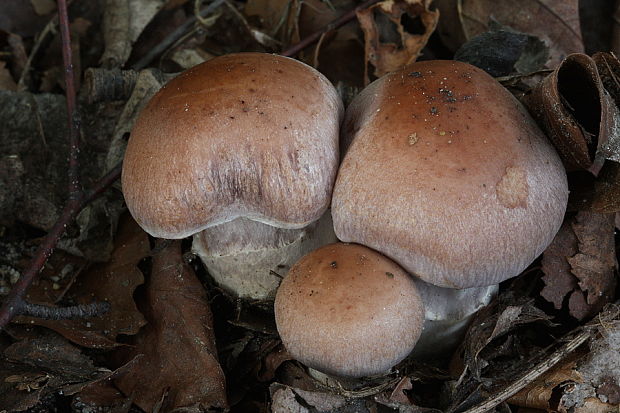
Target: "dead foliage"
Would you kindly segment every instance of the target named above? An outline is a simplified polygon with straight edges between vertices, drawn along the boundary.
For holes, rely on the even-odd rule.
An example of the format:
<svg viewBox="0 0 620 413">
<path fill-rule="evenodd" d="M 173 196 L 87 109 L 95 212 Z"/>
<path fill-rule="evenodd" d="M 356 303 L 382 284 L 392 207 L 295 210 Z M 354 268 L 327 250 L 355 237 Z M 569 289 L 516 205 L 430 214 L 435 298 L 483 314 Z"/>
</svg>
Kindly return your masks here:
<svg viewBox="0 0 620 413">
<path fill-rule="evenodd" d="M 81 160 L 80 173 L 85 189 L 120 162 L 136 116 L 153 94 L 178 72 L 219 55 L 244 51 L 281 53 L 313 33 L 320 32 L 319 40 L 295 56 L 325 74 L 338 88 L 346 103 L 369 81 L 417 60 L 438 58 L 466 60 L 496 76 L 524 103 L 558 150 L 567 169 L 571 196 L 565 223 L 544 256 L 518 278 L 501 284 L 499 298 L 477 314 L 457 351 L 436 359 L 405 360 L 388 375 L 355 382 L 326 377 L 292 360 L 277 336 L 271 303 L 236 300 L 215 287 L 202 265 L 187 256 L 188 242 L 175 241 L 150 248 L 148 236 L 124 213 L 119 185 L 80 212 L 28 293 L 28 301 L 57 307 L 103 301 L 111 304 L 110 312 L 100 317 L 59 321 L 21 317 L 0 335 L 0 412 L 35 411 L 114 412 L 194 412 L 207 411 L 467 413 L 518 411 L 606 412 L 620 404 L 619 320 L 617 307 L 607 305 L 618 299 L 618 236 L 620 204 L 620 63 L 614 53 L 620 52 L 620 7 L 607 0 L 432 0 L 385 0 L 356 11 L 359 0 L 108 0 L 96 2 L 71 1 L 69 10 L 75 80 L 80 87 Z M 67 195 L 65 81 L 56 5 L 54 0 L 3 0 L 0 7 L 0 302 L 16 283 L 44 234 L 57 220 Z M 350 11 L 356 17 L 340 28 L 329 26 L 333 20 Z"/>
</svg>

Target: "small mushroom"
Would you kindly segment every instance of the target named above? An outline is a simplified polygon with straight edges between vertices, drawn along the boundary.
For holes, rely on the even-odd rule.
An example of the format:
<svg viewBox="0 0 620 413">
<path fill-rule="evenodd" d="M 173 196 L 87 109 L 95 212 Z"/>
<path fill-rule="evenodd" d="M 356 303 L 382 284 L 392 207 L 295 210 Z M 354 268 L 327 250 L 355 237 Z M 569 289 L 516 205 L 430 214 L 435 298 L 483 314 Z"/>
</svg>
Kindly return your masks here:
<svg viewBox="0 0 620 413">
<path fill-rule="evenodd" d="M 274 305 L 277 328 L 285 347 L 291 355 L 308 366 L 326 374 L 339 377 L 352 378 L 385 374 L 408 355 L 414 347 L 422 330 L 424 308 L 413 279 L 395 263 L 381 254 L 361 245 L 337 243 L 325 246 L 306 255 L 292 267 L 278 289 Z"/>
<path fill-rule="evenodd" d="M 388 256 L 410 273 L 425 282 L 446 289 L 481 289 L 460 295 L 480 298 L 485 305 L 497 289 L 496 284 L 519 274 L 548 246 L 562 224 L 568 196 L 566 174 L 558 155 L 521 104 L 495 80 L 483 71 L 465 63 L 453 61 L 425 61 L 416 63 L 378 79 L 359 94 L 347 110 L 342 130 L 344 144 L 348 147 L 338 174 L 332 202 L 332 212 L 336 234 L 341 241 L 363 244 Z M 428 309 L 437 308 L 456 294 L 430 287 L 420 289 Z M 448 325 L 452 325 L 451 313 L 465 318 L 480 307 L 479 303 L 464 302 L 462 311 L 454 308 L 444 314 Z M 433 319 L 440 322 L 443 318 L 435 312 Z M 441 336 L 432 328 L 425 328 L 434 335 Z M 431 297 L 444 297 L 431 303 Z"/>
<path fill-rule="evenodd" d="M 241 53 L 218 57 L 185 71 L 162 88 L 143 109 L 132 131 L 124 159 L 122 178 L 123 191 L 129 210 L 140 226 L 155 237 L 178 239 L 196 234 L 194 249 L 204 260 L 216 282 L 235 295 L 259 299 L 272 297 L 280 279 L 278 275 L 302 255 L 306 249 L 334 239 L 330 225 L 315 223 L 327 211 L 338 165 L 338 131 L 343 112 L 342 103 L 335 89 L 327 79 L 314 69 L 294 59 L 262 53 Z"/>
</svg>

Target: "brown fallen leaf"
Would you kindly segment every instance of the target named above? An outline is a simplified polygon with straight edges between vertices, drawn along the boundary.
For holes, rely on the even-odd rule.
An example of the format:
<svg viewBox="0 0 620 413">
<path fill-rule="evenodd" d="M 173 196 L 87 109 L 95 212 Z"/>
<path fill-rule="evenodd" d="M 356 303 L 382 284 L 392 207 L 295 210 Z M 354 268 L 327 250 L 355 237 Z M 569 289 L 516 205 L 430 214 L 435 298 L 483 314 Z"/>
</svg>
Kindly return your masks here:
<svg viewBox="0 0 620 413">
<path fill-rule="evenodd" d="M 494 340 L 507 334 L 519 327 L 530 323 L 541 322 L 550 325 L 550 317 L 534 305 L 533 301 L 525 297 L 517 297 L 510 293 L 505 293 L 489 305 L 478 312 L 472 322 L 459 351 L 455 353 L 450 367 L 457 374 L 465 375 L 469 372 L 473 377 L 479 380 L 482 370 L 489 363 L 482 354 L 484 349 Z"/>
<path fill-rule="evenodd" d="M 569 314 L 580 320 L 594 315 L 606 304 L 612 301 L 615 293 L 617 264 L 615 256 L 614 231 L 614 214 L 602 214 L 582 211 L 563 225 L 553 242 L 543 254 L 542 269 L 545 274 L 542 278 L 545 285 L 540 294 L 557 309 L 563 308 L 566 298 L 569 298 L 567 303 Z"/>
<path fill-rule="evenodd" d="M 488 30 L 489 22 L 493 20 L 518 31 L 538 37 L 546 43 L 549 48 L 550 58 L 548 62 L 549 67 L 556 67 L 569 53 L 580 53 L 584 51 L 579 21 L 578 0 L 525 0 L 517 2 L 510 0 L 457 0 L 458 14 L 461 26 L 467 40 Z"/>
<path fill-rule="evenodd" d="M 364 83 L 364 43 L 361 37 L 358 23 L 352 22 L 338 29 L 324 33 L 316 44 L 303 51 L 300 55 L 301 60 L 311 65 L 329 78 L 335 84 L 342 82 L 348 85 L 362 87 Z M 301 7 L 297 24 L 300 37 L 303 38 L 326 27 L 337 18 L 346 12 L 353 9 L 356 5 L 352 0 L 339 1 L 337 9 L 326 2 L 318 0 L 304 0 Z"/>
<path fill-rule="evenodd" d="M 429 10 L 431 0 L 385 0 L 356 13 L 365 38 L 365 84 L 370 82 L 370 71 L 372 66 L 374 76 L 380 77 L 415 61 L 428 41 L 436 26 L 439 19 L 439 11 Z"/>
<path fill-rule="evenodd" d="M 163 412 L 183 407 L 223 408 L 227 406 L 224 374 L 218 362 L 211 314 L 205 290 L 193 272 L 183 261 L 180 241 L 173 241 L 154 256 L 151 275 L 146 287 L 146 293 L 143 311 L 149 323 L 136 338 L 136 342 L 128 355 L 128 360 L 143 353 L 143 360 L 114 382 L 124 394 L 133 396 L 135 404 L 146 411 L 151 411 L 162 402 Z"/>
<path fill-rule="evenodd" d="M 46 320 L 27 317 L 19 317 L 15 321 L 21 323 L 44 326 L 57 332 L 73 342 L 85 347 L 98 348 L 112 348 L 120 345 L 115 340 L 118 334 L 133 335 L 145 324 L 144 318 L 137 308 L 132 295 L 137 287 L 143 283 L 143 276 L 136 264 L 149 253 L 148 237 L 127 214 L 121 221 L 116 240 L 116 246 L 111 259 L 107 264 L 93 266 L 79 277 L 64 296 L 77 304 L 86 304 L 96 301 L 110 302 L 111 308 L 109 312 L 98 318 L 71 320 Z"/>
<path fill-rule="evenodd" d="M 602 312 L 597 320 L 599 335 L 589 343 L 588 348 L 581 348 L 557 365 L 539 377 L 509 399 L 510 403 L 519 406 L 542 409 L 549 411 L 580 413 L 605 413 L 613 411 L 620 403 L 620 354 L 617 350 L 620 346 L 620 322 L 617 318 L 618 314 L 618 306 L 611 306 Z"/>
<path fill-rule="evenodd" d="M 609 94 L 605 91 L 595 61 L 583 54 L 571 54 L 560 65 L 528 95 L 524 96 L 524 101 L 532 114 L 545 131 L 557 149 L 568 171 L 587 170 L 597 175 L 606 159 L 620 162 L 620 153 L 613 153 L 620 135 L 620 111 Z"/>
<path fill-rule="evenodd" d="M 4 350 L 3 361 L 0 365 L 0 406 L 10 412 L 25 410 L 37 404 L 40 399 L 59 391 L 63 392 L 78 385 L 84 386 L 107 375 L 109 370 L 97 368 L 89 357 L 81 353 L 80 349 L 55 333 L 42 331 L 34 338 L 22 340 L 14 343 Z"/>
</svg>

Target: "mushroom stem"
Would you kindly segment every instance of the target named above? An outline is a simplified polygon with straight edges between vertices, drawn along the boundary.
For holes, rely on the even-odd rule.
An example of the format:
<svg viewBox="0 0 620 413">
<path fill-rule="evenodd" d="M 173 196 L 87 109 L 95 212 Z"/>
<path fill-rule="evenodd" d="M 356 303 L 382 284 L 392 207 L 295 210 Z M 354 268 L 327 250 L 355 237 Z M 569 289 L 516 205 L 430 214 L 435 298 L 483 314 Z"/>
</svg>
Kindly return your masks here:
<svg viewBox="0 0 620 413">
<path fill-rule="evenodd" d="M 336 241 L 330 212 L 326 211 L 320 219 L 301 229 L 282 229 L 246 218 L 237 218 L 226 223 L 207 228 L 194 236 L 192 249 L 201 259 L 216 283 L 234 296 L 259 300 L 273 299 L 278 286 L 290 267 L 304 255 L 322 246 Z"/>
<path fill-rule="evenodd" d="M 489 304 L 497 294 L 499 288 L 499 284 L 482 287 L 476 287 L 464 289 L 458 289 L 446 288 L 433 285 L 414 277 L 418 291 L 424 303 L 425 313 L 424 327 L 418 341 L 411 354 L 413 358 L 425 358 L 431 356 L 440 357 L 449 355 L 461 342 L 472 319 L 477 311 Z"/>
</svg>

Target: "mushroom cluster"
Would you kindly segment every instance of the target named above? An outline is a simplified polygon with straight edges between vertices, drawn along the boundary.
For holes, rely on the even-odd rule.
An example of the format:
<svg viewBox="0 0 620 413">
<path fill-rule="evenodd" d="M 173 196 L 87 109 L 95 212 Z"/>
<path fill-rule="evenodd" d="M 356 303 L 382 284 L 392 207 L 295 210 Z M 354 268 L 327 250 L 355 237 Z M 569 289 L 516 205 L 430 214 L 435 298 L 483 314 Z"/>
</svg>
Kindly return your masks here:
<svg viewBox="0 0 620 413">
<path fill-rule="evenodd" d="M 496 291 L 498 283 L 519 274 L 549 245 L 562 223 L 567 203 L 568 193 L 566 174 L 557 153 L 522 105 L 504 88 L 484 71 L 468 64 L 454 61 L 426 61 L 416 63 L 378 79 L 359 94 L 347 109 L 341 139 L 348 148 L 339 170 L 332 201 L 332 212 L 336 234 L 341 241 L 363 244 L 390 257 L 416 278 L 425 303 L 427 324 L 416 352 L 436 351 L 439 347 L 452 345 L 460 337 L 454 333 L 465 328 L 468 317 L 488 302 Z"/>
<path fill-rule="evenodd" d="M 275 300 L 276 323 L 286 349 L 300 361 L 327 374 L 350 377 L 384 374 L 411 353 L 425 354 L 454 346 L 472 314 L 490 301 L 502 281 L 519 274 L 547 247 L 562 223 L 568 196 L 566 175 L 559 158 L 533 120 L 515 98 L 485 72 L 467 64 L 450 61 L 418 62 L 378 79 L 359 94 L 347 109 L 342 127 L 343 105 L 331 83 L 317 71 L 293 59 L 258 53 L 245 53 L 219 57 L 186 71 L 158 92 L 138 117 L 125 154 L 122 183 L 127 206 L 138 223 L 153 236 L 167 238 L 194 236 L 193 250 L 200 255 L 216 282 L 236 296 Z M 339 146 L 346 153 L 339 168 Z M 292 266 L 277 292 L 280 278 Z"/>
</svg>

